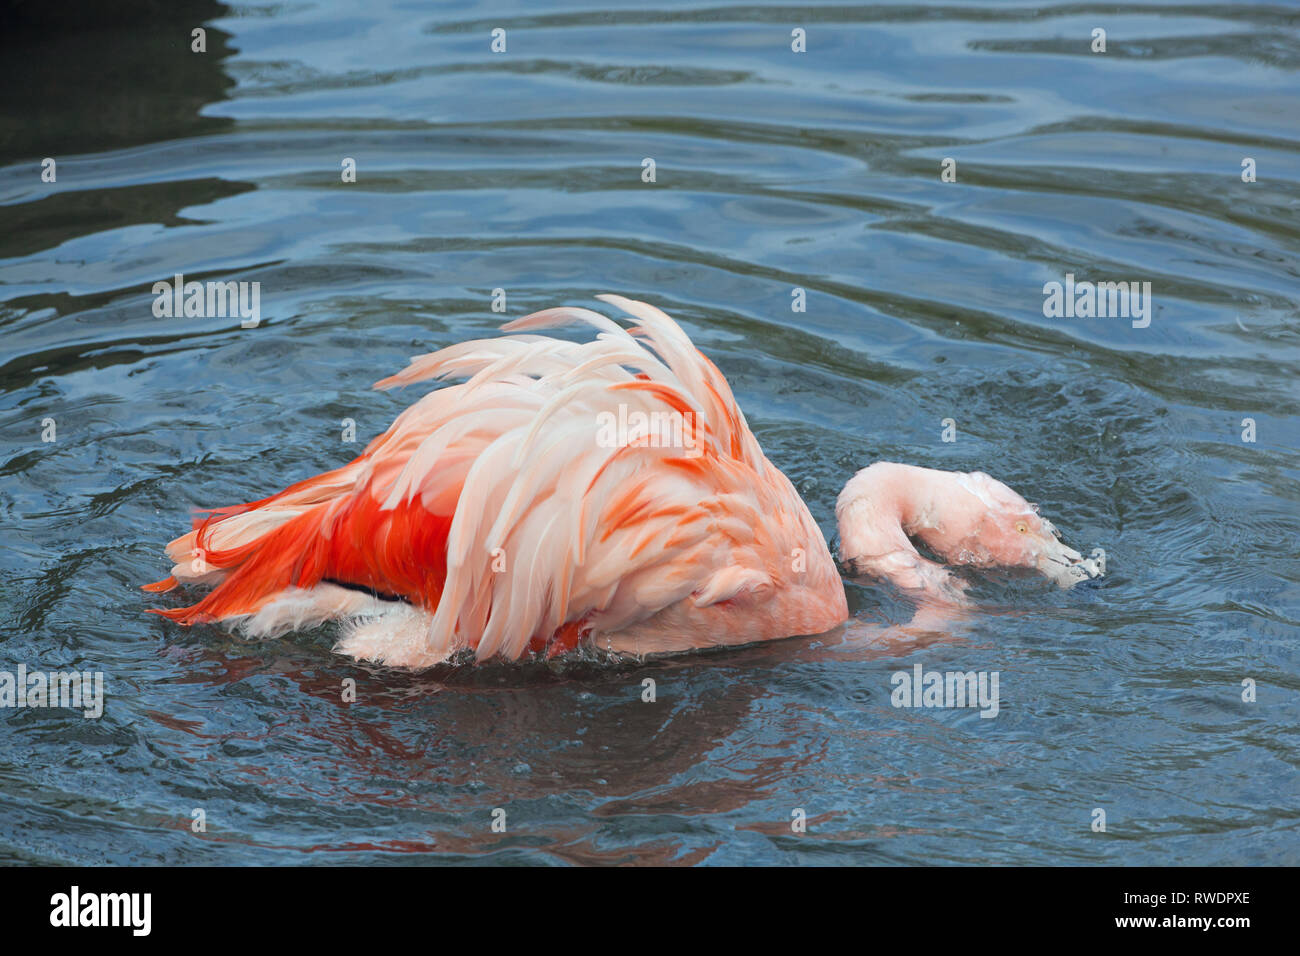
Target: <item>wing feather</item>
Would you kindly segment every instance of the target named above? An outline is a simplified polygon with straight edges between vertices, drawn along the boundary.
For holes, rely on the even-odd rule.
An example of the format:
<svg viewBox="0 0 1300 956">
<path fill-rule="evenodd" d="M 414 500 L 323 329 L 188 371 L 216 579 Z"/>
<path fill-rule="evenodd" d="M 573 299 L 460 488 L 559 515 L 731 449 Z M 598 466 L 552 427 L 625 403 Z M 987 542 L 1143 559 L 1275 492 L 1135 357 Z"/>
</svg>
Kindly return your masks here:
<svg viewBox="0 0 1300 956">
<path fill-rule="evenodd" d="M 214 555 L 216 590 L 196 606 L 166 614 L 184 622 L 212 618 L 257 621 L 257 610 L 278 598 L 286 609 L 321 582 L 357 583 L 401 596 L 426 611 L 424 646 L 416 656 L 405 636 L 390 653 L 368 651 L 391 663 L 440 659 L 460 647 L 474 647 L 477 657 L 518 657 L 565 628 L 601 633 L 619 631 L 688 599 L 698 608 L 763 598 L 774 590 L 774 557 L 819 533 L 788 481 L 767 463 L 724 378 L 667 314 L 647 304 L 609 294 L 599 298 L 632 316 L 632 330 L 588 308 L 552 308 L 509 322 L 502 337 L 464 342 L 412 359 L 407 368 L 376 383 L 380 389 L 429 381 L 444 382 L 414 403 L 352 463 L 272 497 L 213 516 L 211 525 L 173 542 L 174 575 L 204 538 L 223 547 Z M 602 416 L 615 410 L 651 421 L 636 444 L 600 441 Z M 572 342 L 534 333 L 538 330 L 578 322 L 596 328 L 594 340 Z M 297 554 L 268 556 L 275 548 L 299 549 Z"/>
</svg>

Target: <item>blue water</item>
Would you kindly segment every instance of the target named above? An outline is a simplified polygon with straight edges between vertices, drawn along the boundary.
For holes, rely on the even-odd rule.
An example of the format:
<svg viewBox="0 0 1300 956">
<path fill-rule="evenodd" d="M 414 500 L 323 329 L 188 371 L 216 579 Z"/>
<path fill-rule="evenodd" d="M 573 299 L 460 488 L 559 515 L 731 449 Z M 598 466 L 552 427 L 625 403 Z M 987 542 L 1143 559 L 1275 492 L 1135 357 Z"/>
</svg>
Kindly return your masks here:
<svg viewBox="0 0 1300 956">
<path fill-rule="evenodd" d="M 66 709 L 0 708 L 0 861 L 103 863 L 1047 863 L 1216 864 L 1299 863 L 1300 409 L 1300 8 L 1293 4 L 1042 5 L 1018 2 L 790 6 L 682 4 L 319 2 L 220 6 L 197 0 L 129 25 L 91 19 L 5 29 L 0 64 L 0 668 L 103 671 L 108 699 L 99 720 Z M 413 396 L 368 387 L 419 353 L 495 330 L 498 287 L 511 315 L 618 291 L 665 307 L 727 375 L 767 455 L 792 478 L 830 538 L 835 495 L 854 470 L 878 458 L 991 473 L 1039 504 L 1074 548 L 1107 550 L 1108 577 L 1068 593 L 1002 575 L 973 579 L 981 613 L 925 638 L 832 655 L 811 638 L 661 661 L 502 665 L 411 674 L 361 666 L 332 654 L 329 629 L 250 644 L 211 626 L 182 630 L 143 612 L 169 601 L 136 590 L 168 572 L 160 551 L 199 506 L 252 500 L 352 458 Z M 154 317 L 152 285 L 175 275 L 261 282 L 261 321 Z M 1000 673 L 1000 713 L 891 707 L 891 674 L 923 668 Z M 1152 320 L 1044 317 L 1043 284 L 1065 277 L 1152 282 Z M 906 622 L 910 605 L 887 587 L 850 584 L 850 606 L 861 620 Z M 206 25 L 207 53 L 189 51 L 191 27 Z M 1090 52 L 1094 27 L 1107 30 L 1106 53 Z M 356 159 L 357 182 L 340 182 L 343 158 Z M 41 182 L 42 158 L 56 159 L 57 181 Z M 791 51 L 793 28 L 806 29 L 807 53 Z"/>
</svg>

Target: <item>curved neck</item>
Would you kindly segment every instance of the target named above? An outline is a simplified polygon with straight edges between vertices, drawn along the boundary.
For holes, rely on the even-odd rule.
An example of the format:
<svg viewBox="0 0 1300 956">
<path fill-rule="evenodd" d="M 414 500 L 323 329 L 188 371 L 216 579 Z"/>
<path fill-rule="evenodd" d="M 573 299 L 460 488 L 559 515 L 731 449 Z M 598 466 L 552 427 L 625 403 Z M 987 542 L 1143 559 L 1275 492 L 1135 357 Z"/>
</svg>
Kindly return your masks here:
<svg viewBox="0 0 1300 956">
<path fill-rule="evenodd" d="M 845 561 L 857 564 L 898 551 L 915 552 L 907 537 L 936 526 L 938 518 L 939 484 L 947 473 L 925 468 L 889 462 L 878 462 L 858 472 L 846 485 L 837 500 L 836 512 L 839 529 L 841 557 Z"/>
</svg>

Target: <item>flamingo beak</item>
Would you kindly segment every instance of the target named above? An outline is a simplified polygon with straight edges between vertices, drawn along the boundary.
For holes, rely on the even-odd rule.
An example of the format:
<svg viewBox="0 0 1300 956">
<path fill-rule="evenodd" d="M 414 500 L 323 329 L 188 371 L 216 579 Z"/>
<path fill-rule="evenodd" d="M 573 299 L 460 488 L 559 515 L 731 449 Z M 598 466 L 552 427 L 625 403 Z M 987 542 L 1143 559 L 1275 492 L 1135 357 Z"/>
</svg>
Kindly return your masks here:
<svg viewBox="0 0 1300 956">
<path fill-rule="evenodd" d="M 1063 588 L 1069 588 L 1083 581 L 1104 576 L 1104 567 L 1098 559 L 1084 557 L 1078 552 L 1062 543 L 1056 535 L 1055 528 L 1048 522 L 1044 521 L 1044 533 L 1042 545 L 1039 551 L 1037 564 L 1039 571 Z"/>
</svg>

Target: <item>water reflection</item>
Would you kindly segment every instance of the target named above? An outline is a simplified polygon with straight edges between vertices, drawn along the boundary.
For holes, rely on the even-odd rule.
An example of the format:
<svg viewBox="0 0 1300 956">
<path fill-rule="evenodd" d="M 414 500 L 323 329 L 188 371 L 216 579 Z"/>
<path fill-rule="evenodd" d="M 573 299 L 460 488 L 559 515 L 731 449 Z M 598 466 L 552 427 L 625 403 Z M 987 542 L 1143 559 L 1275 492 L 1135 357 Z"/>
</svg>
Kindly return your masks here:
<svg viewBox="0 0 1300 956">
<path fill-rule="evenodd" d="M 87 0 L 55 4 L 9 3 L 0 12 L 0 145 L 0 163 L 86 153 L 203 134 L 231 128 L 231 119 L 203 113 L 206 106 L 225 99 L 235 83 L 221 70 L 221 60 L 232 54 L 231 36 L 208 22 L 229 13 L 229 7 L 214 0 L 116 0 L 108 5 Z M 191 52 L 191 30 L 201 25 L 207 31 L 205 54 Z"/>
</svg>

